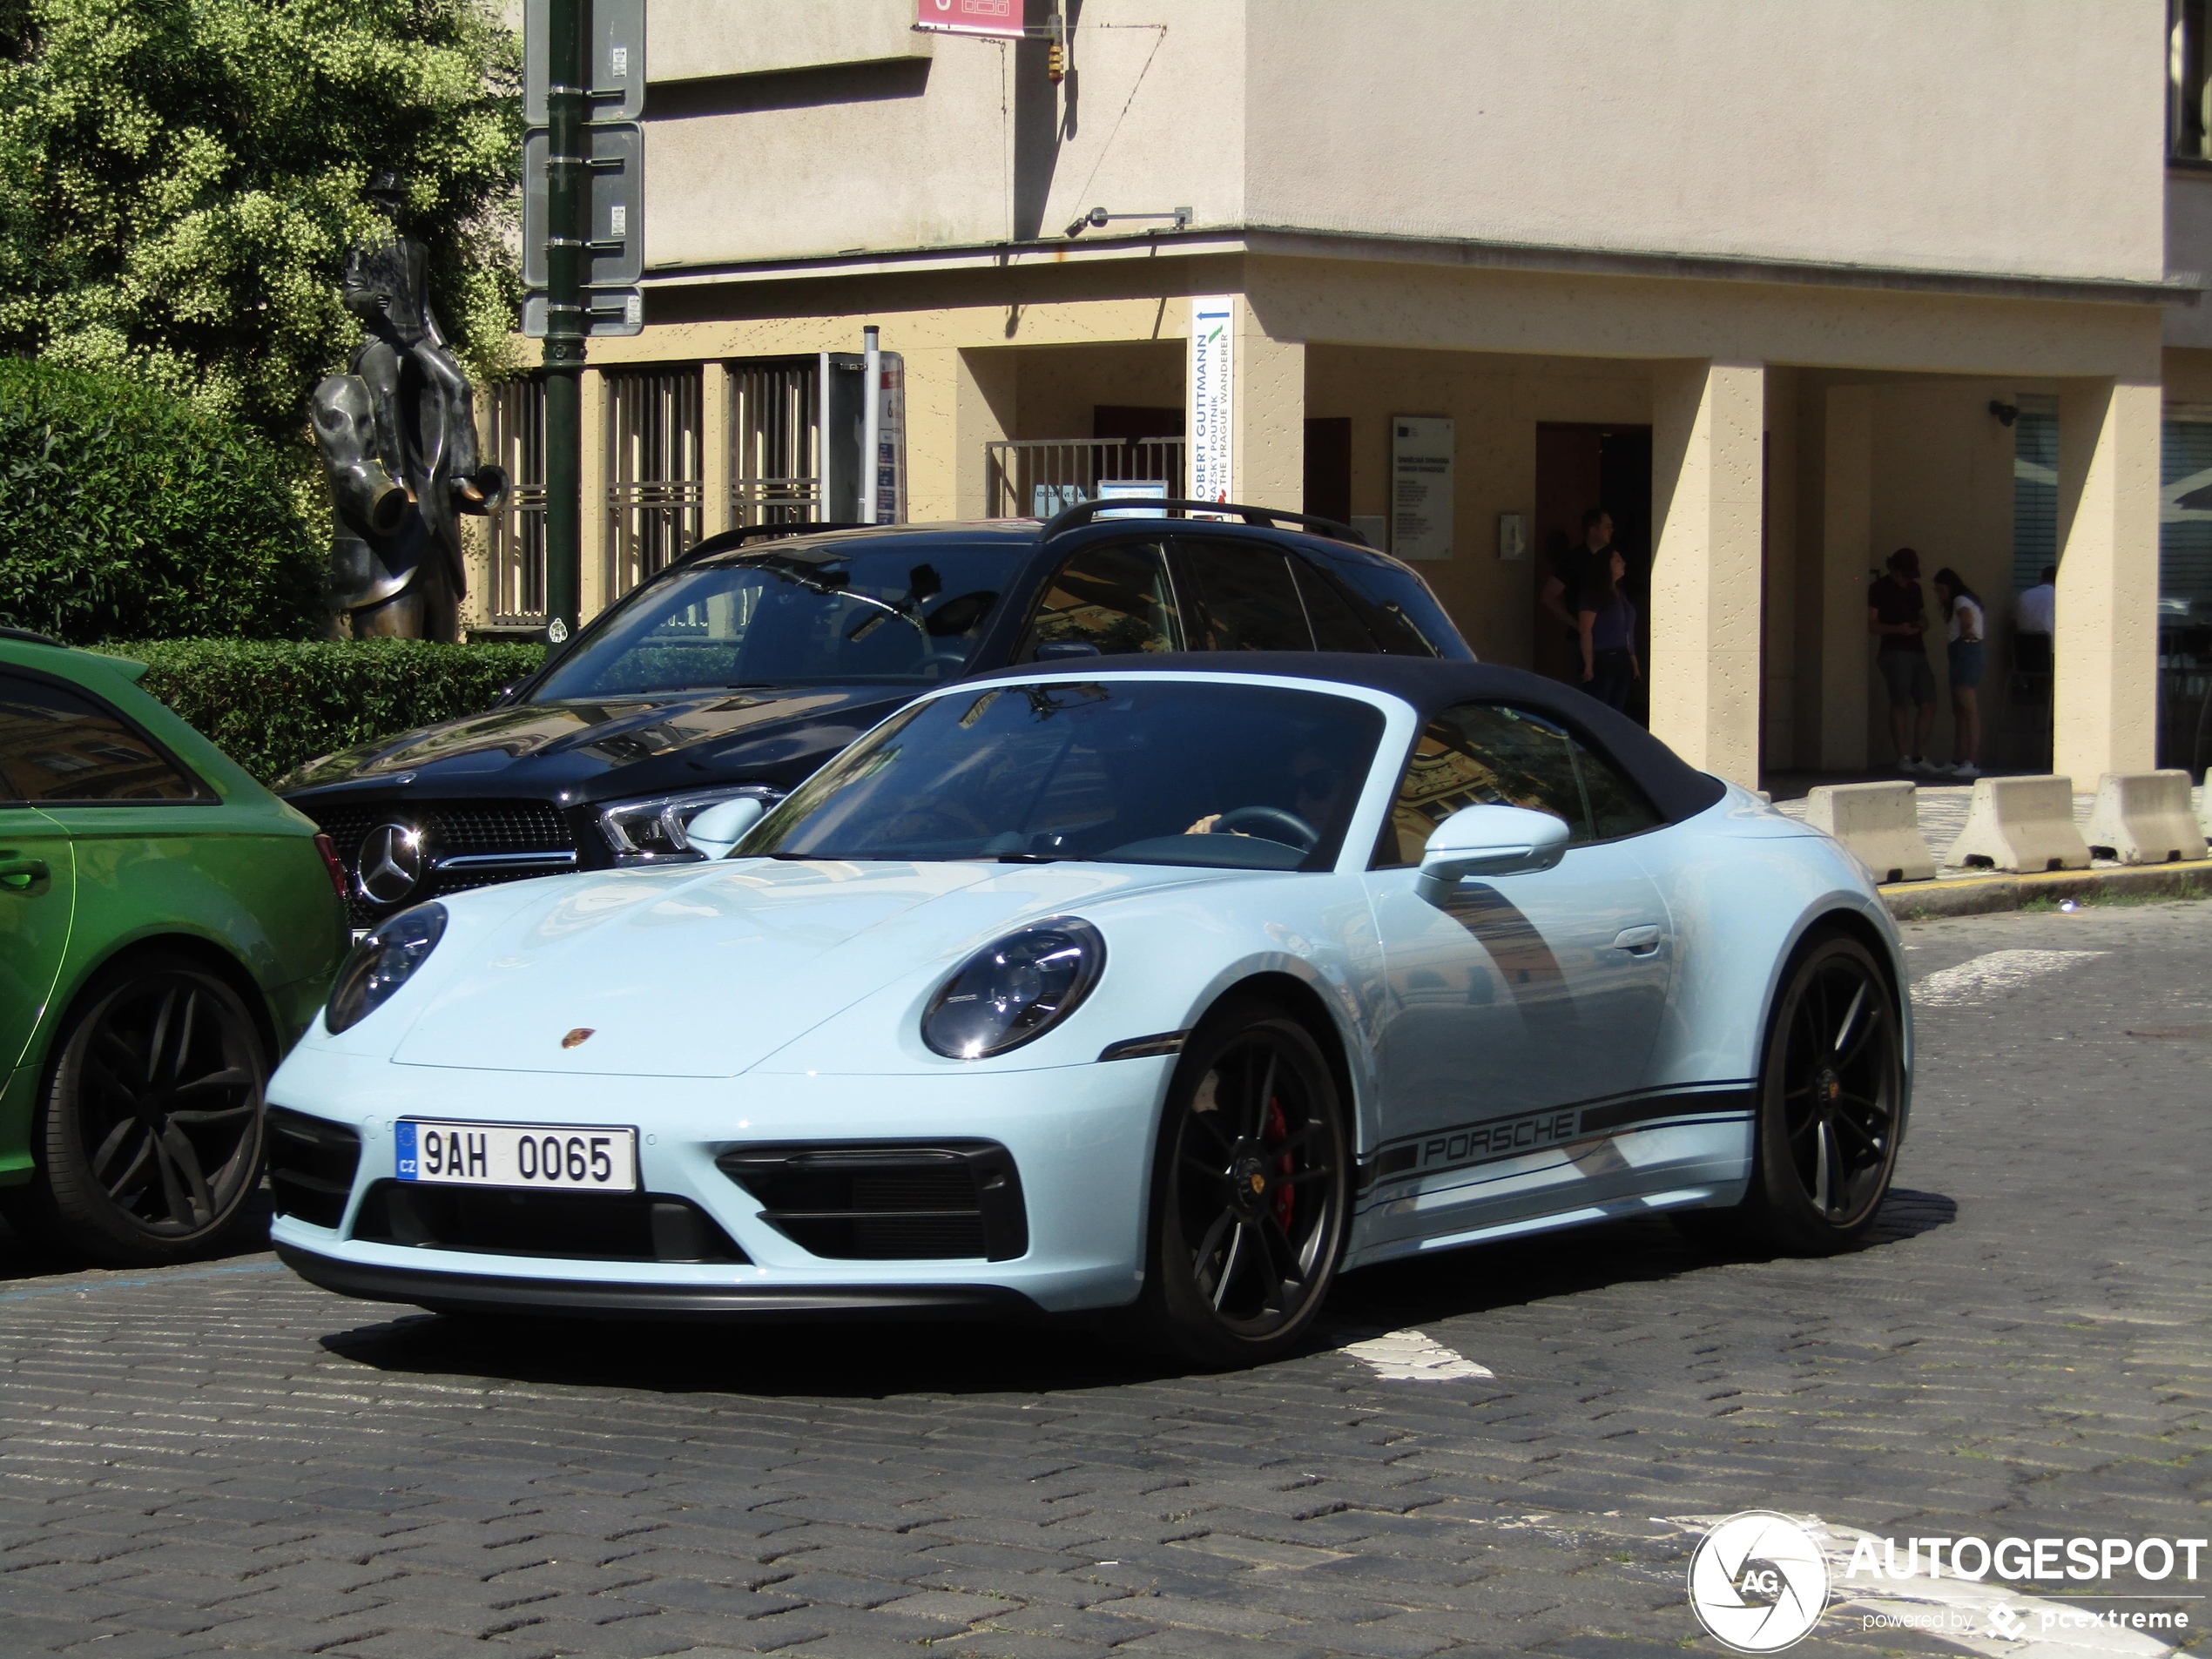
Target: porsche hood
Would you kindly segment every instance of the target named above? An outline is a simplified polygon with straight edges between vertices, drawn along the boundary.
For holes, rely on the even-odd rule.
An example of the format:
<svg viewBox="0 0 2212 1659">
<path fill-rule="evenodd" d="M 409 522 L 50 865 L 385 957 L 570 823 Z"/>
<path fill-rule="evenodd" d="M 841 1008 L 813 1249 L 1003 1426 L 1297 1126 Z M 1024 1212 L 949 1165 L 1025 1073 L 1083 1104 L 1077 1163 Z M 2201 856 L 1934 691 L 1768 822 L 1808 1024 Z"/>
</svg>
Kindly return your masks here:
<svg viewBox="0 0 2212 1659">
<path fill-rule="evenodd" d="M 464 1069 L 639 1076 L 717 1076 L 741 1073 L 864 997 L 917 970 L 943 968 L 1025 921 L 1079 910 L 1129 893 L 1220 877 L 1175 867 L 743 861 L 718 866 L 565 877 L 537 884 L 542 893 L 482 929 L 454 927 L 424 974 L 420 1002 L 391 1054 L 397 1063 Z M 448 902 L 465 913 L 470 894 Z"/>
</svg>

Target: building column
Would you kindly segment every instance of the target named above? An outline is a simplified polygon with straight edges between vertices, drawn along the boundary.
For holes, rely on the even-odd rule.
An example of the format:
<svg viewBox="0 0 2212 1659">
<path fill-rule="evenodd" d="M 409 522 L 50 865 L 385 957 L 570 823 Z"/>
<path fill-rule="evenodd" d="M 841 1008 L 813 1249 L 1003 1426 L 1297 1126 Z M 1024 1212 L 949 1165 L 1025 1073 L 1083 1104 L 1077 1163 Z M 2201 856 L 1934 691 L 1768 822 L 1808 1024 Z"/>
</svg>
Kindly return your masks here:
<svg viewBox="0 0 2212 1659">
<path fill-rule="evenodd" d="M 702 520 L 702 537 L 721 534 L 732 527 L 729 374 L 727 365 L 718 360 L 703 362 L 700 417 Z"/>
<path fill-rule="evenodd" d="M 1277 340 L 1266 334 L 1248 299 L 1239 299 L 1235 365 L 1236 400 L 1232 424 L 1231 500 L 1245 504 L 1298 512 L 1304 510 L 1305 469 L 1305 346 L 1303 341 Z"/>
<path fill-rule="evenodd" d="M 2060 392 L 2059 427 L 2058 575 L 2054 640 L 2054 772 L 2074 778 L 2076 789 L 2093 789 L 2101 773 L 2148 771 L 2155 763 L 2161 394 L 2159 385 L 2101 379 L 2067 381 Z"/>
<path fill-rule="evenodd" d="M 1764 366 L 1698 362 L 1660 365 L 1654 369 L 1654 565 L 1651 580 L 1650 729 L 1692 765 L 1753 789 L 1757 782 L 1762 556 Z"/>
<path fill-rule="evenodd" d="M 982 519 L 999 514 L 1018 516 L 1028 514 L 1031 504 L 1007 499 L 994 501 L 986 445 L 1017 435 L 1017 354 L 1011 348 L 981 347 L 958 350 L 954 354 L 957 365 L 953 388 L 951 472 L 945 483 L 953 498 L 952 516 L 965 520 Z M 920 521 L 922 510 L 914 506 L 912 515 Z"/>
<path fill-rule="evenodd" d="M 1831 388 L 1825 395 L 1821 593 L 1820 706 L 1817 764 L 1824 772 L 1857 771 L 1867 765 L 1869 678 L 1866 589 L 1873 558 L 1871 539 L 1872 447 L 1872 389 L 1863 385 Z"/>
<path fill-rule="evenodd" d="M 609 550 L 608 462 L 610 447 L 605 370 L 588 366 L 582 373 L 580 396 L 580 541 L 579 622 L 589 621 L 617 597 L 611 590 Z"/>
</svg>

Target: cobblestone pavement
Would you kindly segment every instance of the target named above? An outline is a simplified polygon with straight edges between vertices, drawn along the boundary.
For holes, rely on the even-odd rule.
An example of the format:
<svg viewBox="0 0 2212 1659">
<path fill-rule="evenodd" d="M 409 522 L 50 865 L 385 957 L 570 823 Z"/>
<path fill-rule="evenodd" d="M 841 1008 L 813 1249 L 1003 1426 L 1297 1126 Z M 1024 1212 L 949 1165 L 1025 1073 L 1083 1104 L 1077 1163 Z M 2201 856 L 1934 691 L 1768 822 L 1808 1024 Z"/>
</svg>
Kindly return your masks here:
<svg viewBox="0 0 2212 1659">
<path fill-rule="evenodd" d="M 434 1659 L 448 1655 L 1181 1656 L 1403 1656 L 1487 1649 L 1625 1659 L 1702 1646 L 1683 1593 L 1694 1518 L 1764 1506 L 1890 1534 L 2204 1536 L 2212 1520 L 2212 904 L 1944 921 L 1908 927 L 1916 979 L 2005 950 L 2104 954 L 2004 960 L 2018 972 L 1953 974 L 1925 1018 L 1917 1116 L 1883 1236 L 1863 1252 L 1823 1262 L 1710 1257 L 1648 1223 L 1484 1248 L 1345 1281 L 1328 1345 L 1274 1368 L 1228 1376 L 1168 1374 L 1078 1334 L 949 1328 L 674 1333 L 591 1326 L 492 1332 L 314 1291 L 259 1255 L 165 1272 L 39 1276 L 0 1256 L 0 1642 L 10 1655 L 55 1648 L 104 1658 L 251 1649 Z M 2028 1652 L 2037 1646 L 1875 1631 L 1844 1607 L 1794 1653 Z M 1390 1381 L 1344 1346 L 1412 1329 L 1474 1364 Z"/>
</svg>

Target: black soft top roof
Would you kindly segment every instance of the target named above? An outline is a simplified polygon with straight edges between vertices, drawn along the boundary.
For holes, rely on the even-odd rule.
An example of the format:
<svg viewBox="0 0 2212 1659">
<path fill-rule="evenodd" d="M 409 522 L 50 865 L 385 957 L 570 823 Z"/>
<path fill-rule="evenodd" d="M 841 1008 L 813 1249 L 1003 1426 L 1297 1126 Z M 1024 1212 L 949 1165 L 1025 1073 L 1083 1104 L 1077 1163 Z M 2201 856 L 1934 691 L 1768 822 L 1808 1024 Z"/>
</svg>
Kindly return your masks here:
<svg viewBox="0 0 2212 1659">
<path fill-rule="evenodd" d="M 1680 821 L 1708 808 L 1725 793 L 1723 780 L 1692 768 L 1649 732 L 1596 699 L 1560 682 L 1519 669 L 1469 662 L 1390 655 L 1257 651 L 1228 653 L 1150 653 L 1024 664 L 975 677 L 962 685 L 1004 681 L 1028 682 L 1044 678 L 1076 678 L 1104 670 L 1271 675 L 1363 686 L 1396 696 L 1413 705 L 1425 721 L 1457 703 L 1509 703 L 1562 725 L 1616 759 L 1669 821 Z"/>
</svg>

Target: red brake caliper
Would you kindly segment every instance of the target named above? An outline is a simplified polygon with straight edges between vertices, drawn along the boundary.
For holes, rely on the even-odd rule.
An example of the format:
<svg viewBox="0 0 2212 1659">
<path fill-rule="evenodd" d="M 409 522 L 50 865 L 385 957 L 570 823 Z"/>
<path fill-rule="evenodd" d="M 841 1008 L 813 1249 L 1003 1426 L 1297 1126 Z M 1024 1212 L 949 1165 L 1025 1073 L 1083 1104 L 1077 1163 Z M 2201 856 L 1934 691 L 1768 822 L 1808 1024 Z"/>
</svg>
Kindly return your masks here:
<svg viewBox="0 0 2212 1659">
<path fill-rule="evenodd" d="M 1278 1186 L 1273 1199 L 1278 1223 L 1287 1235 L 1290 1231 L 1296 1203 L 1296 1190 L 1285 1183 Z M 1278 1098 L 1270 1097 L 1266 1128 L 1267 1137 L 1279 1143 L 1289 1139 L 1287 1121 Z M 1293 1158 L 1287 1150 L 1278 1157 L 1277 1171 L 1283 1177 L 1293 1173 Z"/>
</svg>

